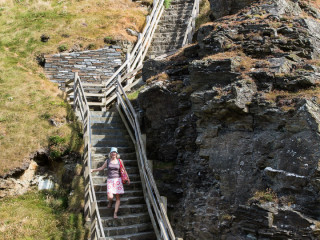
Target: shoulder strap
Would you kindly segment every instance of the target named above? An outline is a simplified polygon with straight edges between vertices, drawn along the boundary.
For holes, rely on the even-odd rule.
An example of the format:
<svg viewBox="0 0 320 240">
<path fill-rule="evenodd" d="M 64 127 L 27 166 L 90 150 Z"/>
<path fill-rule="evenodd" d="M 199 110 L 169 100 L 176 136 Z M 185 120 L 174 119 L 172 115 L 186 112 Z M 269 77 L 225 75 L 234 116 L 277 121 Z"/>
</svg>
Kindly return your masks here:
<svg viewBox="0 0 320 240">
<path fill-rule="evenodd" d="M 121 169 L 123 167 L 121 159 L 120 158 L 118 159 L 120 166 Z"/>
</svg>

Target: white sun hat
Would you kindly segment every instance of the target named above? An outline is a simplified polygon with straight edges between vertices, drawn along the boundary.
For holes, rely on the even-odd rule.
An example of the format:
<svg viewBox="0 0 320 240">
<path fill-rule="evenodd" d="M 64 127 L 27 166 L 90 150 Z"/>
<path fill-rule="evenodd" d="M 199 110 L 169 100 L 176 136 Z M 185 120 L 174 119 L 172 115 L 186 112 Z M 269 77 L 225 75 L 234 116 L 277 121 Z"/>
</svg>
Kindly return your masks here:
<svg viewBox="0 0 320 240">
<path fill-rule="evenodd" d="M 118 151 L 116 147 L 111 147 L 110 153 L 113 152 L 119 153 L 118 152 Z"/>
</svg>

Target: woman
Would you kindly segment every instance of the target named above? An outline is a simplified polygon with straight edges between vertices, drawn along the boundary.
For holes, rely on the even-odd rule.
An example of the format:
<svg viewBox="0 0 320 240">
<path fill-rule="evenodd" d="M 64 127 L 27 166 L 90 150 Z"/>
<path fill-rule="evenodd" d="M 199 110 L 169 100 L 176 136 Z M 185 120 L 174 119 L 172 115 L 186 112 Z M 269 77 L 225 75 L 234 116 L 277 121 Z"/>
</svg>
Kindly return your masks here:
<svg viewBox="0 0 320 240">
<path fill-rule="evenodd" d="M 115 194 L 116 200 L 114 215 L 114 218 L 117 218 L 117 214 L 120 204 L 120 194 L 124 194 L 124 190 L 120 174 L 120 160 L 123 167 L 124 166 L 119 154 L 118 153 L 117 148 L 113 147 L 112 146 L 110 153 L 109 152 L 109 157 L 101 167 L 96 169 L 92 169 L 91 172 L 101 171 L 107 167 L 107 197 L 109 202 L 107 207 L 110 208 L 112 207 L 113 197 Z"/>
</svg>

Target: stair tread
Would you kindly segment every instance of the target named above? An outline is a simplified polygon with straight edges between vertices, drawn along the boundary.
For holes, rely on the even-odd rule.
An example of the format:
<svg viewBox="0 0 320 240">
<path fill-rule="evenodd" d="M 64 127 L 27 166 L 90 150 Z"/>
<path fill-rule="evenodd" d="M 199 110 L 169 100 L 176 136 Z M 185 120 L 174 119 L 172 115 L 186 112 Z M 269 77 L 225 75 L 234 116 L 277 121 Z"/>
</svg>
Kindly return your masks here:
<svg viewBox="0 0 320 240">
<path fill-rule="evenodd" d="M 146 226 L 152 226 L 151 222 L 149 223 L 145 223 L 135 224 L 123 226 L 113 227 L 104 227 L 104 230 L 108 230 L 119 229 L 124 229 L 129 227 L 133 227 Z"/>
<path fill-rule="evenodd" d="M 145 208 L 148 206 L 145 204 L 126 204 L 124 205 L 120 205 L 119 209 L 122 210 L 120 209 L 131 208 L 129 209 L 136 208 Z M 105 209 L 109 209 L 111 208 L 105 207 L 99 207 L 99 210 Z"/>
<path fill-rule="evenodd" d="M 119 215 L 118 218 L 119 220 L 127 218 L 135 218 L 143 216 L 147 216 L 145 215 L 149 216 L 149 213 L 148 212 L 145 212 L 141 213 L 133 213 L 125 215 Z M 104 220 L 114 220 L 113 216 L 101 216 L 101 219 Z"/>
<path fill-rule="evenodd" d="M 123 239 L 128 238 L 130 238 L 131 237 L 145 235 L 150 234 L 154 234 L 154 232 L 150 231 L 146 232 L 144 232 L 129 234 L 123 235 L 111 236 L 108 237 L 112 238 L 116 238 L 114 239 L 120 238 L 125 238 Z"/>
<path fill-rule="evenodd" d="M 101 179 L 106 178 L 108 177 L 106 176 L 102 176 L 96 175 L 98 176 L 92 176 L 92 178 L 103 178 Z M 139 174 L 129 174 L 129 177 L 141 176 Z M 129 167 L 126 167 L 127 170 Z"/>
</svg>

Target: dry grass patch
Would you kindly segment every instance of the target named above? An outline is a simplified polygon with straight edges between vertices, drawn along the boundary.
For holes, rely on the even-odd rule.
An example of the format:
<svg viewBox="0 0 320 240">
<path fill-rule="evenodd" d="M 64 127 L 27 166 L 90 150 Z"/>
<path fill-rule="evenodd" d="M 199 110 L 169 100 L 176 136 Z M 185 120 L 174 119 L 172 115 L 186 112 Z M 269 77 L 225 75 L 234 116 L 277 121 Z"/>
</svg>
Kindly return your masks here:
<svg viewBox="0 0 320 240">
<path fill-rule="evenodd" d="M 204 59 L 220 60 L 233 58 L 239 61 L 239 63 L 235 70 L 236 71 L 247 73 L 248 72 L 254 67 L 257 60 L 250 57 L 243 53 L 244 52 L 239 51 L 235 50 L 237 51 L 231 51 L 223 52 L 212 55 L 206 56 Z"/>
<path fill-rule="evenodd" d="M 320 104 L 320 87 L 314 87 L 316 88 L 312 88 L 305 90 L 301 90 L 297 92 L 291 92 L 280 90 L 274 90 L 270 92 L 266 93 L 264 93 L 263 98 L 272 103 L 279 102 L 280 106 L 283 111 L 287 111 L 295 108 L 295 102 L 291 100 L 296 99 L 312 99 L 316 100 L 317 103 Z"/>
<path fill-rule="evenodd" d="M 158 74 L 154 76 L 153 76 L 145 81 L 147 82 L 145 83 L 149 84 L 153 82 L 161 82 L 169 79 L 169 77 L 167 73 L 163 72 Z"/>
<path fill-rule="evenodd" d="M 320 0 L 309 0 L 308 3 L 309 3 L 315 7 L 319 9 L 320 9 Z"/>
<path fill-rule="evenodd" d="M 267 190 L 261 191 L 256 191 L 253 196 L 253 197 L 249 199 L 249 202 L 253 201 L 258 201 L 260 203 L 272 202 L 277 203 L 279 202 L 279 200 L 276 193 L 271 189 L 269 188 L 265 189 Z"/>
<path fill-rule="evenodd" d="M 209 0 L 202 0 L 200 3 L 200 9 L 199 14 L 196 19 L 196 29 L 197 29 L 203 24 L 208 23 L 206 22 L 211 22 L 211 20 L 209 16 L 211 11 L 210 10 L 210 4 Z"/>
</svg>

